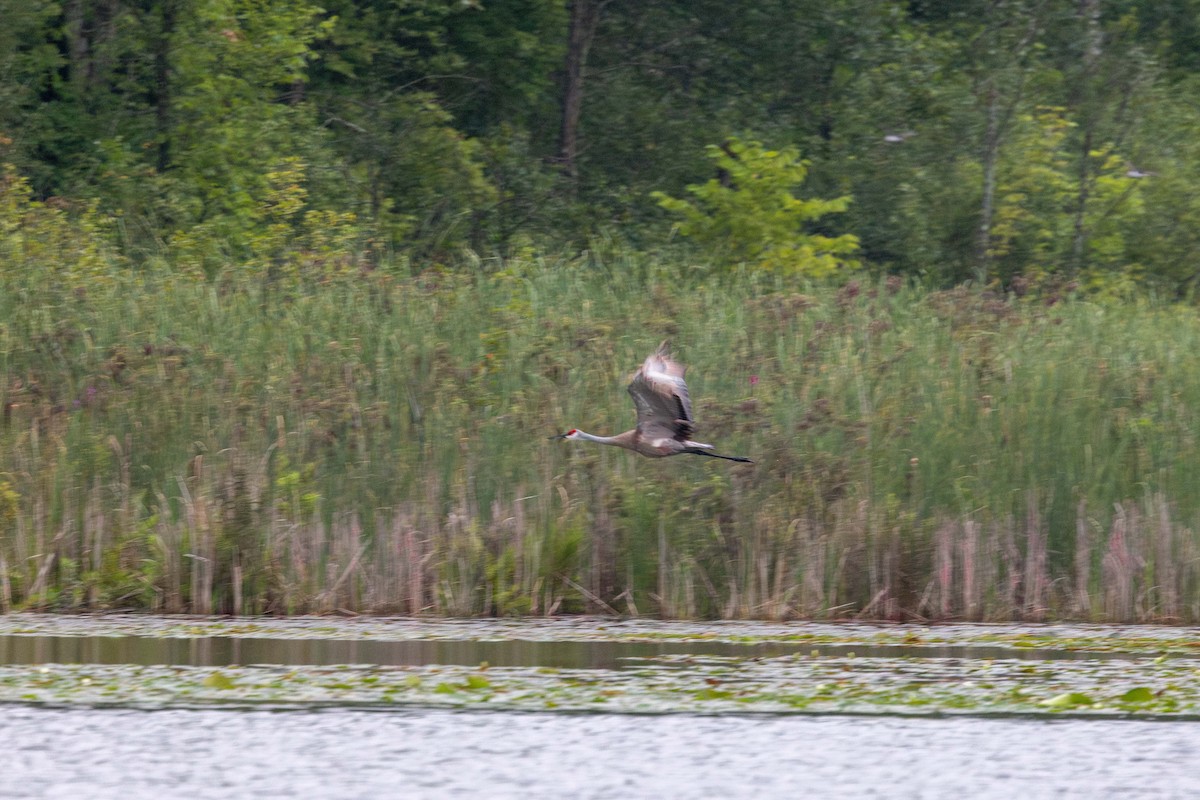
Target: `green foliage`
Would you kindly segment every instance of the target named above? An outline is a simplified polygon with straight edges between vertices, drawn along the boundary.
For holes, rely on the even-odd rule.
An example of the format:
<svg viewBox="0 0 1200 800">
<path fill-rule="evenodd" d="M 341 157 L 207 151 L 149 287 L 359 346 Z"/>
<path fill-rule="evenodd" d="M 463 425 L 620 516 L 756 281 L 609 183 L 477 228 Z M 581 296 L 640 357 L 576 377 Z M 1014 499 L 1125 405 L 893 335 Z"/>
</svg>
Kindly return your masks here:
<svg viewBox="0 0 1200 800">
<path fill-rule="evenodd" d="M 12 165 L 5 165 L 0 180 L 0 278 L 9 289 L 25 284 L 51 288 L 45 277 L 51 276 L 62 284 L 57 289 L 79 290 L 100 285 L 111 279 L 113 266 L 122 262 L 105 235 L 106 225 L 93 202 L 72 214 L 61 204 L 50 204 L 32 199 L 29 181 L 18 174 Z"/>
<path fill-rule="evenodd" d="M 1063 213 L 1071 206 L 1076 188 L 1068 172 L 1071 168 L 1064 145 L 1073 125 L 1063 116 L 1062 109 L 1047 108 L 1021 118 L 1016 122 L 1010 158 L 1003 159 L 999 169 L 996 194 L 996 207 L 989 244 L 989 255 L 996 264 L 996 272 L 1006 280 L 1017 274 L 1044 274 L 1060 267 L 1060 258 L 1069 251 L 1071 232 L 1070 218 Z"/>
<path fill-rule="evenodd" d="M 1189 98 L 1200 86 L 1195 80 L 1189 80 L 1179 85 L 1154 90 L 1158 100 L 1148 111 L 1145 128 L 1152 141 L 1144 144 L 1135 153 L 1139 161 L 1133 163 L 1145 176 L 1136 180 L 1136 187 L 1129 191 L 1128 198 L 1107 221 L 1109 225 L 1117 228 L 1126 246 L 1125 252 L 1108 263 L 1110 271 L 1119 263 L 1125 282 L 1138 288 L 1159 287 L 1176 296 L 1194 296 L 1200 275 L 1195 258 L 1200 228 L 1200 203 L 1193 189 L 1200 176 L 1200 150 L 1194 132 L 1200 120 L 1195 104 Z"/>
<path fill-rule="evenodd" d="M 321 60 L 314 68 L 311 95 L 323 118 L 343 163 L 335 169 L 344 203 L 373 221 L 390 245 L 412 248 L 418 255 L 443 259 L 476 236 L 477 217 L 491 208 L 496 188 L 484 179 L 478 143 L 457 126 L 454 111 L 474 92 L 486 95 L 499 91 L 499 86 L 473 79 L 466 74 L 483 65 L 468 63 L 461 48 L 475 53 L 479 34 L 507 14 L 517 27 L 526 23 L 525 17 L 511 17 L 515 9 L 497 10 L 472 4 L 445 3 L 440 0 L 405 0 L 401 2 L 336 2 L 328 5 L 338 20 L 328 40 L 319 45 Z M 491 76 L 501 82 L 527 76 L 532 61 L 519 69 L 495 64 L 504 74 Z"/>
<path fill-rule="evenodd" d="M 105 551 L 98 569 L 82 572 L 82 583 L 93 592 L 89 602 L 102 608 L 156 607 L 156 592 L 161 590 L 161 576 L 166 567 L 165 555 L 155 535 L 160 518 L 153 513 L 142 520 L 130 531 L 122 533 Z M 76 601 L 81 604 L 85 598 Z"/>
<path fill-rule="evenodd" d="M 260 223 L 258 211 L 274 190 L 271 176 L 286 159 L 300 157 L 319 144 L 319 132 L 312 129 L 312 109 L 306 102 L 277 103 L 278 94 L 303 84 L 316 40 L 327 35 L 334 21 L 319 19 L 320 8 L 306 2 L 268 3 L 257 0 L 211 0 L 193 8 L 180 26 L 174 50 L 175 98 L 171 180 L 182 203 L 173 210 L 189 236 L 209 241 L 215 258 L 244 256 L 243 238 Z"/>
<path fill-rule="evenodd" d="M 972 291 L 926 292 L 897 281 L 795 292 L 791 275 L 680 277 L 679 267 L 627 254 L 609 261 L 510 260 L 503 271 L 467 266 L 402 277 L 396 268 L 307 273 L 293 238 L 263 304 L 263 275 L 231 269 L 214 284 L 144 267 L 136 280 L 98 280 L 76 294 L 50 272 L 7 273 L 0 297 L 0 482 L 0 553 L 8 567 L 12 604 L 123 605 L 174 610 L 299 612 L 340 608 L 464 614 L 630 611 L 707 616 L 827 615 L 833 606 L 868 615 L 1186 617 L 1200 581 L 1185 548 L 1199 514 L 1200 330 L 1188 308 L 1043 296 L 1020 301 Z M 545 438 L 575 425 L 599 434 L 626 430 L 634 416 L 622 386 L 629 370 L 666 337 L 686 364 L 700 432 L 722 451 L 754 457 L 752 467 L 683 456 L 663 461 Z"/>
<path fill-rule="evenodd" d="M 568 40 L 567 6 L 546 0 L 488 3 L 401 0 L 0 3 L 0 156 L 0 330 L 0 522 L 7 537 L 6 598 L 84 605 L 120 601 L 161 608 L 324 610 L 345 606 L 469 613 L 605 610 L 605 604 L 719 615 L 816 613 L 848 603 L 884 617 L 915 603 L 979 616 L 1005 606 L 1035 615 L 1040 592 L 1082 616 L 1178 615 L 1195 584 L 1182 534 L 1160 521 L 1164 546 L 1153 549 L 1146 516 L 1195 529 L 1196 332 L 1188 314 L 1147 296 L 1195 299 L 1200 225 L 1200 93 L 1183 3 L 1169 8 L 1171 25 L 1124 6 L 1091 17 L 1064 0 L 949 3 L 605 3 L 587 56 L 577 169 L 568 183 L 559 172 L 560 71 Z M 760 455 L 754 472 L 636 462 L 612 452 L 548 449 L 541 436 L 575 423 L 619 430 L 630 415 L 619 379 L 664 337 L 696 366 L 698 414 L 714 439 Z M 990 554 L 991 595 L 973 597 L 912 578 L 963 574 L 933 568 L 948 529 Z M 1028 299 L 848 281 L 857 265 L 941 287 L 979 277 Z M 664 209 L 722 274 L 681 271 L 659 223 Z M 736 138 L 716 147 L 732 121 L 781 147 Z M 1135 554 L 1094 536 L 1121 521 Z M 797 282 L 833 276 L 845 286 L 797 291 Z M 1062 600 L 1066 583 L 1101 604 Z M 1039 547 L 1058 583 L 1039 582 Z"/>
<path fill-rule="evenodd" d="M 7 479 L 0 478 L 0 533 L 11 536 L 15 531 L 15 526 L 19 505 L 20 496 Z"/>
<path fill-rule="evenodd" d="M 430 94 L 413 94 L 399 99 L 378 110 L 377 122 L 395 135 L 389 142 L 373 141 L 372 146 L 386 148 L 388 155 L 385 162 L 371 165 L 366 188 L 375 200 L 386 230 L 397 240 L 414 240 L 423 244 L 422 250 L 442 259 L 471 238 L 473 216 L 491 204 L 495 189 L 485 180 L 478 142 L 465 137 L 450 126 L 451 117 Z"/>
<path fill-rule="evenodd" d="M 660 206 L 684 218 L 677 226 L 680 233 L 712 251 L 713 258 L 728 263 L 746 263 L 758 269 L 814 278 L 825 277 L 858 264 L 853 258 L 859 239 L 849 233 L 834 237 L 806 231 L 806 226 L 826 215 L 845 211 L 850 202 L 849 196 L 828 200 L 798 198 L 793 193 L 807 176 L 808 163 L 800 159 L 797 149 L 767 150 L 760 143 L 732 138 L 724 146 L 709 145 L 707 155 L 721 176 L 702 184 L 687 186 L 695 201 L 674 198 L 662 192 L 651 193 Z"/>
<path fill-rule="evenodd" d="M 304 465 L 302 469 L 290 468 L 285 455 L 276 469 L 275 488 L 277 492 L 277 510 L 280 515 L 297 523 L 307 522 L 313 520 L 321 494 L 316 489 L 314 479 L 317 465 L 310 463 Z"/>
<path fill-rule="evenodd" d="M 565 4 L 556 0 L 511 0 L 502 3 L 488 2 L 443 5 L 450 13 L 445 22 L 444 44 L 461 62 L 461 76 L 443 80 L 440 94 L 459 122 L 456 126 L 474 136 L 482 136 L 502 127 L 518 127 L 523 131 L 535 130 L 540 120 L 555 114 L 556 71 L 560 69 L 564 52 L 567 11 Z"/>
<path fill-rule="evenodd" d="M 241 258 L 226 261 L 228 241 L 217 236 L 220 226 L 199 225 L 178 233 L 169 243 L 182 274 L 198 279 L 243 275 L 259 277 L 270 283 L 282 281 L 325 281 L 345 276 L 362 261 L 359 243 L 368 234 L 354 213 L 312 209 L 308 201 L 307 168 L 297 157 L 283 160 L 263 176 L 266 183 L 259 205 L 247 212 L 253 225 L 239 236 Z"/>
<path fill-rule="evenodd" d="M 33 198 L 80 214 L 91 207 L 122 256 L 134 264 L 172 265 L 211 278 L 244 269 L 271 277 L 280 260 L 298 259 L 340 274 L 363 261 L 330 256 L 336 249 L 401 252 L 417 267 L 456 264 L 462 250 L 504 257 L 619 240 L 652 251 L 663 246 L 662 207 L 680 215 L 680 229 L 717 262 L 807 276 L 844 274 L 854 264 L 946 285 L 981 277 L 1007 285 L 1054 276 L 1118 298 L 1153 286 L 1183 297 L 1194 289 L 1191 194 L 1200 158 L 1190 140 L 1200 88 L 1185 44 L 1196 32 L 1183 2 L 1155 14 L 1123 6 L 1083 15 L 1068 1 L 947 4 L 803 0 L 744 8 L 718 2 L 601 4 L 593 38 L 575 45 L 586 56 L 577 154 L 567 181 L 561 171 L 562 70 L 571 39 L 567 5 L 549 0 L 456 3 L 443 0 L 208 0 L 60 4 L 0 2 L 0 158 L 27 180 Z M 732 121 L 779 148 L 732 140 L 727 151 L 703 146 L 724 138 Z M 714 181 L 694 183 L 705 170 L 720 171 Z"/>
<path fill-rule="evenodd" d="M 39 150 L 54 138 L 52 114 L 40 95 L 48 89 L 55 73 L 63 68 L 65 60 L 53 40 L 59 5 L 51 0 L 6 0 L 0 3 L 0 15 L 5 21 L 0 37 L 0 90 L 0 161 L 17 164 L 23 175 L 36 176 L 39 183 L 53 181 L 54 167 L 39 158 Z"/>
</svg>

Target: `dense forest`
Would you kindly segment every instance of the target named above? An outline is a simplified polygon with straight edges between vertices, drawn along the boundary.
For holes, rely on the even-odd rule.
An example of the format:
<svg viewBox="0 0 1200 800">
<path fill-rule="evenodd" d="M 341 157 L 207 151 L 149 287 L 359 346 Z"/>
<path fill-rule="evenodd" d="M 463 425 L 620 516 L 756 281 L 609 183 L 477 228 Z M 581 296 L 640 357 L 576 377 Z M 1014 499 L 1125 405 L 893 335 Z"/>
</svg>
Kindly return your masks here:
<svg viewBox="0 0 1200 800">
<path fill-rule="evenodd" d="M 764 153 L 791 153 L 802 196 L 842 202 L 835 208 L 787 219 L 790 232 L 857 237 L 856 257 L 838 260 L 947 285 L 969 280 L 1009 284 L 1066 276 L 1098 290 L 1126 291 L 1132 281 L 1187 295 L 1196 280 L 1194 233 L 1199 227 L 1200 5 L 1192 0 L 872 0 L 729 2 L 624 2 L 620 0 L 332 0 L 321 5 L 299 0 L 26 0 L 4 3 L 5 32 L 0 39 L 0 157 L 39 199 L 96 211 L 132 265 L 162 258 L 199 265 L 210 277 L 232 261 L 263 256 L 262 230 L 271 220 L 328 229 L 421 264 L 454 262 L 463 250 L 502 258 L 529 248 L 584 247 L 595 237 L 617 237 L 643 249 L 663 247 L 680 219 L 667 201 L 714 180 L 743 191 L 759 164 L 738 180 L 712 158 L 732 142 L 761 143 Z M 702 196 L 694 201 L 722 218 L 685 242 L 701 245 L 701 260 L 755 261 L 784 231 L 759 227 L 760 204 Z"/>
<path fill-rule="evenodd" d="M 766 0 L 757 4 L 610 0 L 143 0 L 0 1 L 0 608 L 141 608 L 193 612 L 615 613 L 671 616 L 1196 621 L 1200 616 L 1200 324 L 1193 308 L 1200 210 L 1200 0 Z M 546 438 L 572 427 L 618 433 L 634 419 L 624 381 L 663 339 L 686 364 L 701 438 L 755 464 L 645 458 Z"/>
</svg>

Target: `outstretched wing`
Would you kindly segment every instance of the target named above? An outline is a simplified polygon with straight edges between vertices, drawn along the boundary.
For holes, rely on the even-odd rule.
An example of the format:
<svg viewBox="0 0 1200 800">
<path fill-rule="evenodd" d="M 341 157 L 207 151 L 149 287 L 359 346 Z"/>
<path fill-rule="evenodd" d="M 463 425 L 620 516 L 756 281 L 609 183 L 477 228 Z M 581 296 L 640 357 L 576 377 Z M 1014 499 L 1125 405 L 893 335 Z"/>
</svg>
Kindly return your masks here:
<svg viewBox="0 0 1200 800">
<path fill-rule="evenodd" d="M 648 356 L 631 380 L 628 389 L 637 410 L 637 429 L 642 436 L 648 438 L 673 438 L 682 441 L 689 439 L 695 427 L 688 390 L 684 378 L 686 367 L 672 360 L 669 355 L 664 342 L 654 353 Z"/>
</svg>

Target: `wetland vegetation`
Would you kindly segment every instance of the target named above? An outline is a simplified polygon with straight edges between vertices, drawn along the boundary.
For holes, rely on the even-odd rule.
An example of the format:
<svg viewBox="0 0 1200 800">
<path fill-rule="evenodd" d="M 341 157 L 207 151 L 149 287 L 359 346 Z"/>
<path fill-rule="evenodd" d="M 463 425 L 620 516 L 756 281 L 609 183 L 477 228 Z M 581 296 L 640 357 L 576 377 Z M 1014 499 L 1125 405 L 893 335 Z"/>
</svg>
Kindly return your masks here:
<svg viewBox="0 0 1200 800">
<path fill-rule="evenodd" d="M 0 2 L 10 35 L 0 37 L 0 622 L 0 725 L 15 732 L 0 770 L 32 794 L 219 797 L 282 791 L 361 797 L 413 786 L 439 794 L 512 784 L 514 792 L 626 796 L 630 785 L 704 794 L 794 794 L 797 785 L 864 794 L 994 793 L 1179 791 L 1196 729 L 1128 720 L 1200 720 L 1200 526 L 1200 353 L 1195 234 L 1200 227 L 1198 0 L 727 2 L 279 0 Z M 685 365 L 700 438 L 755 463 L 653 458 L 548 440 L 571 426 L 608 434 L 631 427 L 628 375 L 664 339 Z"/>
<path fill-rule="evenodd" d="M 1200 622 L 1200 327 L 1195 312 L 1197 70 L 1193 3 L 1031 2 L 659 3 L 405 1 L 134 3 L 21 3 L 0 52 L 0 474 L 0 611 L 117 609 L 236 614 L 358 613 L 528 617 L 589 613 L 636 617 Z M 603 433 L 630 426 L 626 376 L 665 338 L 687 365 L 700 436 L 755 464 L 659 462 L 546 441 L 572 425 Z"/>
<path fill-rule="evenodd" d="M 268 283 L 232 275 L 218 284 L 174 274 L 108 268 L 75 282 L 29 269 L 7 272 L 0 310 L 0 609 L 139 608 L 174 612 L 295 613 L 321 611 L 487 615 L 597 612 L 672 617 L 1145 620 L 1189 623 L 1200 618 L 1200 443 L 1200 322 L 1189 307 L 1151 302 L 1111 304 L 1076 296 L 1023 298 L 967 289 L 931 292 L 897 279 L 824 288 L 757 274 L 711 275 L 619 250 L 563 259 L 513 259 L 409 276 L 391 269 L 306 272 Z M 688 364 L 697 418 L 705 436 L 756 459 L 754 465 L 664 462 L 549 443 L 546 436 L 575 425 L 621 431 L 633 416 L 623 382 L 642 356 L 666 337 Z"/>
<path fill-rule="evenodd" d="M 23 614 L 6 617 L 0 627 L 4 639 L 25 639 L 35 646 L 51 634 L 69 638 L 200 644 L 213 640 L 274 643 L 274 653 L 287 652 L 287 643 L 477 643 L 479 653 L 509 654 L 505 645 L 547 645 L 525 649 L 526 661 L 461 663 L 452 653 L 432 650 L 411 663 L 348 663 L 323 659 L 322 648 L 307 650 L 307 660 L 287 664 L 272 656 L 259 663 L 214 663 L 205 659 L 212 649 L 192 647 L 191 657 L 110 663 L 100 659 L 48 660 L 37 666 L 12 661 L 9 647 L 0 645 L 0 701 L 53 705 L 163 707 L 400 707 L 633 713 L 971 715 L 1200 718 L 1200 668 L 1195 641 L 1179 629 L 1084 626 L 881 626 L 845 624 L 681 623 L 584 619 L 511 623 L 476 620 L 457 623 L 393 618 L 331 623 L 319 617 L 261 621 L 135 616 L 64 618 Z M 560 655 L 592 650 L 571 667 Z"/>
</svg>

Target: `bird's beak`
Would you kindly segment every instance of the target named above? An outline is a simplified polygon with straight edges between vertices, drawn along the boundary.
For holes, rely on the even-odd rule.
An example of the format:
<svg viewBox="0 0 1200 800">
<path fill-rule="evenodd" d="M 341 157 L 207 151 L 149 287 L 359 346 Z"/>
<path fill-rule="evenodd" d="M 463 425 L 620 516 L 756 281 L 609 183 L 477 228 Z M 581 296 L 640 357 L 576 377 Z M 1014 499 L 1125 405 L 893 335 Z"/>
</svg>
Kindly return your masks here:
<svg viewBox="0 0 1200 800">
<path fill-rule="evenodd" d="M 555 440 L 567 438 L 568 434 L 564 433 L 553 436 L 547 438 L 550 440 Z"/>
</svg>

